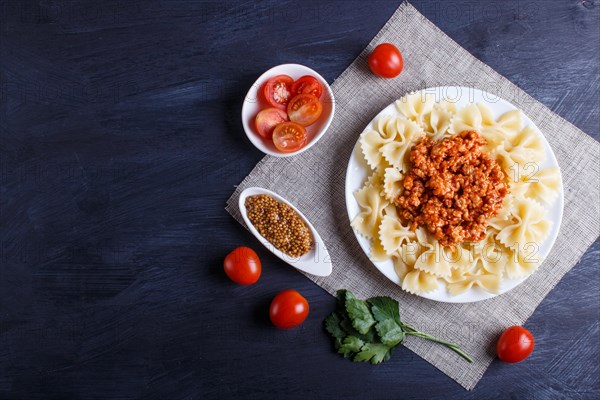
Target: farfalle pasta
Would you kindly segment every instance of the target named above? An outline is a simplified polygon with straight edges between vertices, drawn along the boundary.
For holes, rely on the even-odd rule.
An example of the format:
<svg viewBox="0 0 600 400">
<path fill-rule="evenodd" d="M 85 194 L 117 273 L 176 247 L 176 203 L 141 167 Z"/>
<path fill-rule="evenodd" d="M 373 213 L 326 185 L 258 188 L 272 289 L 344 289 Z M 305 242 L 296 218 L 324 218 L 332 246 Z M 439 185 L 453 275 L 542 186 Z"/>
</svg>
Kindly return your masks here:
<svg viewBox="0 0 600 400">
<path fill-rule="evenodd" d="M 405 96 L 395 102 L 396 107 L 399 113 L 406 118 L 414 122 L 422 128 L 426 125 L 425 119 L 431 112 L 435 103 L 435 97 L 432 93 L 417 92 Z"/>
<path fill-rule="evenodd" d="M 383 215 L 384 208 L 388 205 L 388 201 L 383 198 L 380 194 L 380 190 L 376 185 L 367 184 L 355 193 L 355 197 L 361 209 L 361 211 L 353 220 L 351 224 L 354 229 L 362 235 L 372 240 L 377 234 Z"/>
<path fill-rule="evenodd" d="M 546 237 L 550 230 L 551 222 L 547 220 L 545 208 L 539 203 L 532 199 L 524 197 L 520 197 L 515 200 L 511 213 L 512 218 L 510 223 L 499 231 L 495 237 L 498 241 L 507 247 L 514 248 L 520 248 L 531 243 L 541 243 Z"/>
<path fill-rule="evenodd" d="M 352 221 L 353 229 L 371 241 L 370 257 L 374 261 L 391 260 L 403 290 L 416 294 L 428 293 L 444 286 L 450 295 L 459 295 L 476 287 L 491 293 L 498 293 L 503 279 L 519 279 L 532 273 L 542 264 L 536 249 L 548 237 L 551 228 L 547 208 L 556 198 L 561 189 L 561 178 L 558 168 L 539 169 L 539 165 L 546 157 L 542 139 L 533 126 L 523 126 L 523 116 L 521 110 L 513 110 L 497 116 L 485 104 L 472 104 L 458 108 L 448 101 L 436 102 L 434 96 L 419 92 L 402 97 L 394 103 L 399 114 L 380 117 L 360 136 L 359 145 L 371 173 L 361 188 L 354 193 L 361 210 Z M 484 150 L 497 162 L 504 174 L 508 191 L 501 204 L 501 208 L 488 221 L 483 239 L 476 242 L 461 242 L 453 246 L 443 246 L 425 226 L 414 227 L 404 216 L 397 200 L 405 189 L 405 180 L 413 166 L 410 158 L 413 147 L 424 137 L 437 141 L 456 136 L 464 131 L 477 131 L 485 140 Z"/>
<path fill-rule="evenodd" d="M 386 254 L 391 255 L 400 250 L 401 246 L 416 240 L 416 233 L 410 230 L 408 226 L 403 225 L 399 218 L 397 216 L 385 215 L 383 218 L 379 227 L 379 239 Z"/>
</svg>

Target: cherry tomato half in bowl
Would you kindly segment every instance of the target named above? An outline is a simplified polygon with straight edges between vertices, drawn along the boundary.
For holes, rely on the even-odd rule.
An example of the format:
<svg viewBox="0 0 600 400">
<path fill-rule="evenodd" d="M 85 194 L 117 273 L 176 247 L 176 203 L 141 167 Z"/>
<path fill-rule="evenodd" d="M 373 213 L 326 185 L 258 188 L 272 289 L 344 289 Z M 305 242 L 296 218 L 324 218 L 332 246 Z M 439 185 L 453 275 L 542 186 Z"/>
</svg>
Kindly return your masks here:
<svg viewBox="0 0 600 400">
<path fill-rule="evenodd" d="M 534 338 L 530 331 L 523 327 L 519 326 L 511 326 L 504 331 L 497 342 L 497 354 L 500 360 L 510 363 L 517 363 L 527 358 L 532 352 L 534 348 Z"/>
<path fill-rule="evenodd" d="M 272 139 L 273 131 L 277 125 L 281 123 L 289 120 L 287 112 L 278 108 L 271 107 L 262 110 L 258 113 L 255 119 L 255 124 L 257 131 L 259 135 L 267 139 Z"/>
<path fill-rule="evenodd" d="M 384 78 L 392 78 L 398 76 L 401 72 L 403 68 L 403 60 L 402 55 L 398 48 L 392 44 L 388 43 L 384 43 L 377 46 L 369 56 L 368 63 L 370 68 L 373 73 Z"/>
<path fill-rule="evenodd" d="M 255 283 L 260 277 L 262 268 L 260 260 L 257 254 L 250 248 L 242 246 L 235 249 L 227 255 L 224 261 L 224 270 L 227 276 L 233 281 L 241 285 L 249 285 Z"/>
<path fill-rule="evenodd" d="M 297 326 L 303 323 L 309 314 L 309 305 L 306 299 L 298 292 L 294 290 L 285 290 L 275 296 L 271 303 L 269 312 L 272 323 L 277 327 L 283 329 L 289 329 Z"/>
<path fill-rule="evenodd" d="M 279 151 L 287 153 L 294 152 L 305 146 L 307 141 L 307 131 L 303 126 L 294 122 L 283 122 L 275 127 L 273 134 L 273 142 L 275 146 Z"/>
<path fill-rule="evenodd" d="M 303 94 L 311 94 L 320 99 L 323 91 L 323 87 L 321 83 L 314 77 L 309 75 L 305 75 L 296 80 L 292 85 L 292 92 L 294 95 Z"/>
<path fill-rule="evenodd" d="M 288 115 L 290 120 L 304 126 L 308 126 L 316 122 L 321 115 L 322 111 L 322 105 L 319 99 L 315 96 L 311 94 L 298 94 L 289 101 L 287 108 Z"/>
<path fill-rule="evenodd" d="M 271 106 L 282 110 L 286 110 L 288 102 L 292 96 L 292 86 L 294 79 L 287 75 L 279 75 L 269 79 L 264 85 L 263 92 L 265 99 Z"/>
</svg>

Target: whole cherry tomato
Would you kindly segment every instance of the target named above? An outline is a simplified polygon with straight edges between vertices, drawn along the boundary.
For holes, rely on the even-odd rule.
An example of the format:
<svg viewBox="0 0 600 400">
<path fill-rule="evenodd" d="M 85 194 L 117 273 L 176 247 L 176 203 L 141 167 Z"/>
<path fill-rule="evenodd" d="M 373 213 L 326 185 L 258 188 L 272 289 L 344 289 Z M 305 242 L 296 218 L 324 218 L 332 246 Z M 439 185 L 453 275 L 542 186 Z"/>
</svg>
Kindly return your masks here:
<svg viewBox="0 0 600 400">
<path fill-rule="evenodd" d="M 402 55 L 398 48 L 392 44 L 388 43 L 384 43 L 377 46 L 370 55 L 368 61 L 369 66 L 373 73 L 385 78 L 392 78 L 398 76 L 401 72 L 403 68 L 403 60 Z"/>
<path fill-rule="evenodd" d="M 273 324 L 279 328 L 288 329 L 295 327 L 303 323 L 309 313 L 309 305 L 306 299 L 298 292 L 294 290 L 285 290 L 275 296 L 270 306 L 270 318 Z"/>
<path fill-rule="evenodd" d="M 532 352 L 534 348 L 534 338 L 530 331 L 520 326 L 511 326 L 504 331 L 497 342 L 497 354 L 500 360 L 510 363 L 517 363 L 527 358 Z"/>
<path fill-rule="evenodd" d="M 261 274 L 261 263 L 257 254 L 251 248 L 245 247 L 238 247 L 227 255 L 224 261 L 224 270 L 228 277 L 233 281 L 241 285 L 249 285 L 255 283 L 259 278 Z"/>
</svg>

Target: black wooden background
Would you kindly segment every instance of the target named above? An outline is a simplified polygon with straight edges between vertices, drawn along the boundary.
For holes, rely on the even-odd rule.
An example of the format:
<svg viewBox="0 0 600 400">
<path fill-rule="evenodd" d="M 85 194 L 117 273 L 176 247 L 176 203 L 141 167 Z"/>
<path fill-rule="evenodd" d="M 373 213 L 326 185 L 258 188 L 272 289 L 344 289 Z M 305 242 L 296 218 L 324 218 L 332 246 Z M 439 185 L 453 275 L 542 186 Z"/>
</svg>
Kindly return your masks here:
<svg viewBox="0 0 600 400">
<path fill-rule="evenodd" d="M 262 156 L 245 138 L 239 116 L 244 93 L 257 76 L 273 65 L 292 61 L 312 66 L 331 83 L 355 58 L 397 8 L 399 1 L 103 1 L 1 1 L 0 16 L 1 151 L 0 382 L 0 399 L 264 399 L 537 398 L 600 398 L 599 344 L 600 280 L 598 275 L 599 241 L 544 301 L 526 325 L 534 334 L 538 345 L 529 360 L 514 366 L 495 361 L 475 390 L 470 393 L 404 347 L 396 352 L 390 361 L 377 367 L 352 363 L 335 354 L 320 324 L 334 306 L 334 298 L 270 254 L 222 209 L 228 196 Z M 600 6 L 591 0 L 517 1 L 419 1 L 413 4 L 465 48 L 571 122 L 599 140 L 599 107 Z M 282 332 L 268 322 L 268 304 L 276 292 L 288 288 L 298 289 L 310 301 L 311 315 L 300 328 Z M 263 276 L 255 286 L 239 287 L 230 282 L 221 270 L 223 257 L 239 244 L 255 247 L 263 261 Z"/>
</svg>

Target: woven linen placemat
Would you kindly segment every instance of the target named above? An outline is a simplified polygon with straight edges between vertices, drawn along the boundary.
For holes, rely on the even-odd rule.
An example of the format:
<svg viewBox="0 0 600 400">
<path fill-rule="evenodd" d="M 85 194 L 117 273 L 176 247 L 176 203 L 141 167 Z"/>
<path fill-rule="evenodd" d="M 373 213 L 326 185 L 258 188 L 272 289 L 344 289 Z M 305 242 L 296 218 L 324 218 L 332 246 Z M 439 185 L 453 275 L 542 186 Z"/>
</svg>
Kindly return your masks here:
<svg viewBox="0 0 600 400">
<path fill-rule="evenodd" d="M 495 356 L 493 346 L 500 332 L 508 325 L 522 325 L 548 293 L 575 264 L 599 235 L 598 211 L 599 187 L 599 143 L 531 97 L 469 53 L 446 35 L 408 3 L 404 2 L 362 53 L 335 81 L 332 86 L 336 101 L 336 114 L 328 132 L 314 147 L 298 156 L 286 158 L 264 157 L 237 188 L 227 203 L 226 210 L 244 226 L 238 207 L 238 194 L 247 187 L 256 186 L 267 188 L 280 194 L 297 206 L 315 226 L 326 243 L 333 262 L 333 273 L 327 277 L 307 276 L 330 293 L 342 288 L 351 289 L 359 298 L 386 295 L 400 300 L 402 319 L 425 331 L 458 343 L 475 360 L 471 365 L 444 347 L 428 341 L 408 337 L 404 345 L 468 389 L 473 389 Z M 344 199 L 344 184 L 346 168 L 352 149 L 365 126 L 381 109 L 408 92 L 429 87 L 454 85 L 478 88 L 508 100 L 524 111 L 540 129 L 549 141 L 561 167 L 565 196 L 564 214 L 559 236 L 551 252 L 540 268 L 522 284 L 513 290 L 489 300 L 465 304 L 451 304 L 432 301 L 404 292 L 376 269 L 361 249 L 351 229 Z M 367 58 L 372 49 L 381 42 L 394 42 L 402 51 L 405 61 L 404 71 L 398 78 L 388 80 L 375 77 L 368 69 Z"/>
</svg>

